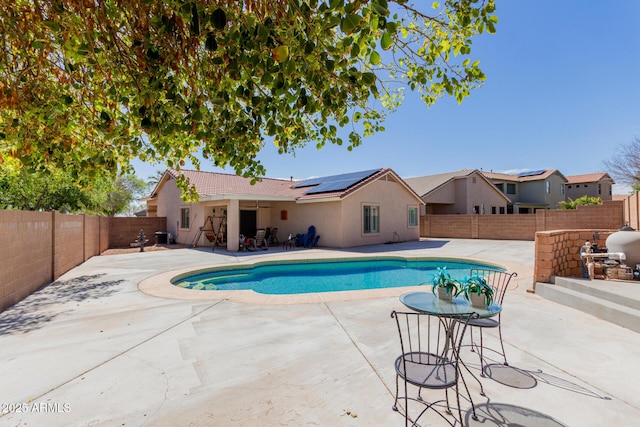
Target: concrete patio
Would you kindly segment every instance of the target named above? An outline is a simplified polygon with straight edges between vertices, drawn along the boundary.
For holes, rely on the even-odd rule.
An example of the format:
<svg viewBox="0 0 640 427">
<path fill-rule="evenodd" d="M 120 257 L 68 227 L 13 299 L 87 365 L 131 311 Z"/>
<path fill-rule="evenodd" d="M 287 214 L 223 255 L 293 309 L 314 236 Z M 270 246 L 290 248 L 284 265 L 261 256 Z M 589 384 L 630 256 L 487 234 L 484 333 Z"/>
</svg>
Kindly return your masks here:
<svg viewBox="0 0 640 427">
<path fill-rule="evenodd" d="M 498 241 L 451 239 L 431 239 L 414 242 L 335 251 L 321 249 L 286 251 L 272 248 L 268 251 L 242 254 L 199 248 L 93 257 L 56 281 L 0 314 L 0 411 L 0 426 L 14 426 L 385 426 L 404 425 L 404 418 L 391 410 L 395 388 L 393 361 L 400 351 L 394 322 L 389 316 L 392 309 L 405 310 L 397 298 L 409 288 L 349 293 L 324 299 L 293 297 L 287 302 L 243 303 L 208 295 L 207 300 L 162 298 L 139 291 L 138 283 L 168 271 L 240 262 L 250 259 L 280 259 L 288 257 L 341 257 L 380 254 L 465 258 L 498 263 L 518 273 L 517 286 L 508 291 L 502 316 L 504 339 L 510 366 L 493 365 L 489 377 L 482 378 L 487 397 L 480 396 L 478 383 L 469 381 L 479 420 L 472 420 L 468 400 L 462 403 L 468 426 L 572 426 L 635 425 L 640 416 L 640 334 L 531 293 L 534 243 L 529 241 Z M 474 374 L 480 375 L 477 355 L 466 350 L 463 357 Z M 437 417 L 426 416 L 425 425 L 443 425 Z M 488 340 L 497 343 L 496 335 L 490 331 Z"/>
</svg>

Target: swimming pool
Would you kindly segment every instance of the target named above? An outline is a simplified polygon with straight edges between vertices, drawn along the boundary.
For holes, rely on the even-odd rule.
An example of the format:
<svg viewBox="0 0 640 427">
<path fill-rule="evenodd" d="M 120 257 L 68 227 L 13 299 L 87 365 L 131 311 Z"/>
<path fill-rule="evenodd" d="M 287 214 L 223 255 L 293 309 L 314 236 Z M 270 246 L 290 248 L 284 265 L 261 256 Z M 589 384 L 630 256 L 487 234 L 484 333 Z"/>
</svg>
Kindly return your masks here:
<svg viewBox="0 0 640 427">
<path fill-rule="evenodd" d="M 462 279 L 469 274 L 470 268 L 485 268 L 497 270 L 504 270 L 494 265 L 455 259 L 435 258 L 421 258 L 377 257 L 354 259 L 334 259 L 294 261 L 263 262 L 248 266 L 230 266 L 183 274 L 173 279 L 171 283 L 177 287 L 199 290 L 250 290 L 263 294 L 298 294 L 387 288 L 430 284 L 437 267 L 446 267 L 453 278 Z"/>
</svg>

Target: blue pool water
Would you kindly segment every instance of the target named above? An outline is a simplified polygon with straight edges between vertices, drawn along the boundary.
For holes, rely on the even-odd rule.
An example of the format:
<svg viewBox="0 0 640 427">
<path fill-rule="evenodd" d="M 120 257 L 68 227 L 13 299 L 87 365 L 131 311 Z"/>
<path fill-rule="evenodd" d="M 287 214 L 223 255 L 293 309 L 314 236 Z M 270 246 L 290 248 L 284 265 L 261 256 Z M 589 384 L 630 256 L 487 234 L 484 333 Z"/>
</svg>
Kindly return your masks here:
<svg viewBox="0 0 640 427">
<path fill-rule="evenodd" d="M 261 263 L 248 267 L 236 268 L 228 267 L 179 276 L 171 282 L 176 286 L 198 290 L 252 290 L 258 293 L 269 294 L 291 294 L 357 290 L 411 286 L 430 283 L 438 267 L 445 267 L 454 279 L 462 279 L 469 275 L 470 268 L 486 268 L 500 270 L 497 266 L 452 259 L 433 259 L 376 258 L 352 260 L 339 259 L 315 261 L 288 261 Z"/>
</svg>

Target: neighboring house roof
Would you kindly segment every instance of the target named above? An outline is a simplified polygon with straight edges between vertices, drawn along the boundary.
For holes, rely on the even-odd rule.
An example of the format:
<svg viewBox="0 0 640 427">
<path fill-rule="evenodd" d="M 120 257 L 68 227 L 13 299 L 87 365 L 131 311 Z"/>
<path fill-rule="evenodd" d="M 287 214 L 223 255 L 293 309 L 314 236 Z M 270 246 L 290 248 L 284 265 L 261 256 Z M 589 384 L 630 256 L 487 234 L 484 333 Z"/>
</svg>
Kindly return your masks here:
<svg viewBox="0 0 640 427">
<path fill-rule="evenodd" d="M 450 182 L 460 178 L 463 178 L 476 173 L 483 179 L 502 197 L 509 203 L 508 197 L 498 190 L 488 178 L 484 174 L 484 173 L 476 169 L 464 169 L 462 170 L 439 174 L 410 178 L 406 178 L 405 181 L 423 198 L 429 194 L 442 187 Z"/>
<path fill-rule="evenodd" d="M 161 184 L 171 177 L 176 178 L 181 175 L 185 176 L 195 188 L 201 200 L 233 198 L 248 200 L 260 199 L 275 200 L 287 200 L 303 202 L 321 201 L 329 199 L 335 200 L 344 198 L 374 181 L 390 176 L 406 188 L 421 203 L 420 197 L 390 168 L 372 170 L 322 177 L 299 181 L 265 178 L 252 184 L 250 178 L 245 178 L 241 176 L 223 173 L 168 169 L 149 198 L 154 198 Z"/>
<path fill-rule="evenodd" d="M 570 185 L 575 184 L 590 183 L 594 183 L 606 180 L 611 182 L 612 184 L 616 184 L 608 173 L 601 172 L 597 173 L 586 174 L 567 176 L 567 180 L 566 184 Z"/>
<path fill-rule="evenodd" d="M 486 177 L 494 181 L 529 182 L 534 181 L 543 180 L 554 174 L 556 174 L 563 178 L 566 181 L 567 178 L 560 172 L 556 169 L 551 169 L 549 170 L 541 170 L 522 172 L 518 174 L 510 174 L 487 172 L 482 172 Z"/>
<path fill-rule="evenodd" d="M 445 173 L 409 178 L 405 178 L 405 181 L 414 189 L 416 193 L 423 197 L 429 193 L 450 181 L 456 178 L 470 175 L 475 169 L 463 169 L 463 170 Z"/>
</svg>

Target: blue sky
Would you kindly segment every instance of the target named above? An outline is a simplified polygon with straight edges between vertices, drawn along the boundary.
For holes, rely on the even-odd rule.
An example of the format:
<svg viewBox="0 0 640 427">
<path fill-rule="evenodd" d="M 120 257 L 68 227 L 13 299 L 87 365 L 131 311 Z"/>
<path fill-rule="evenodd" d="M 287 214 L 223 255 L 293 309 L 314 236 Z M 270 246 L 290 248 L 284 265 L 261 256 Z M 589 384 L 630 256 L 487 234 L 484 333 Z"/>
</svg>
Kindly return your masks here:
<svg viewBox="0 0 640 427">
<path fill-rule="evenodd" d="M 259 157 L 266 169 L 268 177 L 298 179 L 391 166 L 402 177 L 427 175 L 469 168 L 498 172 L 543 169 L 559 169 L 565 176 L 606 171 L 603 160 L 610 158 L 619 144 L 627 144 L 640 135 L 640 33 L 637 22 L 640 17 L 640 0 L 597 1 L 593 0 L 496 0 L 499 21 L 496 34 L 474 38 L 471 58 L 479 60 L 487 79 L 483 87 L 476 90 L 459 106 L 453 99 L 442 99 L 430 108 L 423 104 L 418 95 L 407 90 L 404 103 L 397 112 L 387 118 L 384 132 L 364 139 L 363 145 L 348 153 L 345 147 L 328 146 L 318 151 L 313 143 L 291 155 L 279 155 L 269 141 Z M 137 176 L 145 178 L 163 167 L 135 163 Z M 224 171 L 204 163 L 202 170 Z"/>
</svg>

